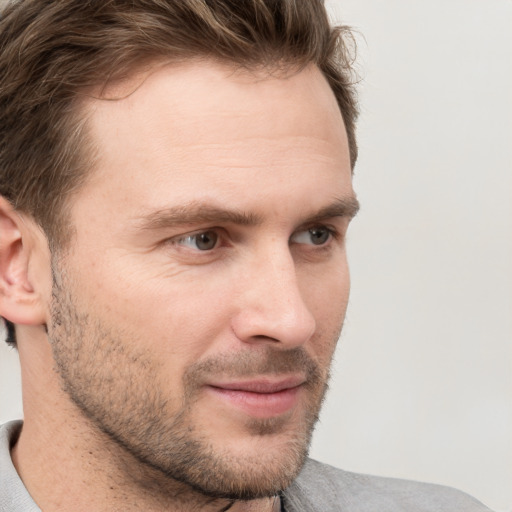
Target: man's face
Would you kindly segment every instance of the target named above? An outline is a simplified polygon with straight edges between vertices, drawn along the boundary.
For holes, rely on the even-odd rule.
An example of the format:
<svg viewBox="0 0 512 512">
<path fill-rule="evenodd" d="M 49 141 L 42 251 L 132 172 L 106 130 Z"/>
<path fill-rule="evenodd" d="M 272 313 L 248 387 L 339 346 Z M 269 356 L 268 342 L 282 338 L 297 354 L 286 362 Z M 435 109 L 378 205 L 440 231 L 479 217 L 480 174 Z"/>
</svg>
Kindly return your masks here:
<svg viewBox="0 0 512 512">
<path fill-rule="evenodd" d="M 213 63 L 198 62 L 179 67 L 168 65 L 154 70 L 135 91 L 116 101 L 88 100 L 86 107 L 91 114 L 91 134 L 98 147 L 98 162 L 90 178 L 72 201 L 70 222 L 75 234 L 70 249 L 55 262 L 55 278 L 49 334 L 64 389 L 93 425 L 109 435 L 114 445 L 147 466 L 211 496 L 246 498 L 269 495 L 288 485 L 301 467 L 325 390 L 330 363 L 345 314 L 349 284 L 344 238 L 355 205 L 345 129 L 333 95 L 318 69 L 311 67 L 287 77 L 236 71 Z"/>
</svg>

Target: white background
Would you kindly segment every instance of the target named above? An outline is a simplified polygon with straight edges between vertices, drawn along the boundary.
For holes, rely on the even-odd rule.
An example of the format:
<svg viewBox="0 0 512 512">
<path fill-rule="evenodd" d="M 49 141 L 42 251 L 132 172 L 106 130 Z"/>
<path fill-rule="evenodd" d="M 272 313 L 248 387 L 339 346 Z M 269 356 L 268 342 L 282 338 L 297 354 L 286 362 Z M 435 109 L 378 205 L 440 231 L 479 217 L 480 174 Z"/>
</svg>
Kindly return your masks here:
<svg viewBox="0 0 512 512">
<path fill-rule="evenodd" d="M 512 512 L 512 4 L 511 0 L 332 0 L 327 3 L 334 18 L 359 30 L 362 115 L 359 126 L 360 155 L 354 183 L 363 207 L 351 229 L 349 244 L 352 277 L 352 298 L 334 369 L 331 388 L 312 447 L 312 456 L 349 470 L 435 482 L 455 486 L 472 494 L 497 511 Z M 21 415 L 17 354 L 0 346 L 0 422 Z"/>
</svg>

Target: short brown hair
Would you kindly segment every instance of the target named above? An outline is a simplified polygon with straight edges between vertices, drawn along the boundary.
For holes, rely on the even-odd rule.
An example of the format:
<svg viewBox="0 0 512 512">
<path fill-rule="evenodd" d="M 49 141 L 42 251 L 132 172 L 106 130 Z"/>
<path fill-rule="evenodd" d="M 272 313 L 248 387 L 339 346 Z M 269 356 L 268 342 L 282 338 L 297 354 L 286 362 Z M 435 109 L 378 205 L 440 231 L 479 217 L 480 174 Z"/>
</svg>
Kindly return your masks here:
<svg viewBox="0 0 512 512">
<path fill-rule="evenodd" d="M 80 185 L 88 170 L 86 124 L 76 105 L 80 92 L 129 76 L 136 67 L 154 59 L 181 60 L 196 57 L 207 57 L 242 66 L 299 67 L 312 63 L 318 66 L 328 81 L 336 97 L 347 131 L 352 167 L 356 159 L 355 121 L 357 116 L 357 106 L 353 86 L 351 33 L 347 27 L 331 27 L 322 0 L 19 0 L 10 2 L 0 16 L 0 192 L 15 208 L 32 216 L 42 226 L 52 249 L 64 243 L 66 231 L 63 213 L 66 200 Z"/>
</svg>

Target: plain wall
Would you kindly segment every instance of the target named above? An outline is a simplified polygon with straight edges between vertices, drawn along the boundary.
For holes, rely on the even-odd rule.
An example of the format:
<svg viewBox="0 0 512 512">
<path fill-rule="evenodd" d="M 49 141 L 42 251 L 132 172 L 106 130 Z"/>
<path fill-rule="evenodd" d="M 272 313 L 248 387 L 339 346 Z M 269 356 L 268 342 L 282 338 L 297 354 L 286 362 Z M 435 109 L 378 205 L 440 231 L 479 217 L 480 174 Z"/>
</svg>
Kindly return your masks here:
<svg viewBox="0 0 512 512">
<path fill-rule="evenodd" d="M 358 29 L 362 110 L 359 127 L 360 155 L 354 182 L 363 207 L 348 235 L 352 277 L 352 295 L 344 331 L 336 357 L 331 388 L 312 446 L 312 456 L 349 470 L 435 482 L 454 486 L 469 492 L 497 511 L 512 511 L 512 47 L 512 2 L 505 0 L 333 0 L 327 3 L 334 18 Z M 21 415 L 19 369 L 16 353 L 0 344 L 0 422 Z"/>
</svg>

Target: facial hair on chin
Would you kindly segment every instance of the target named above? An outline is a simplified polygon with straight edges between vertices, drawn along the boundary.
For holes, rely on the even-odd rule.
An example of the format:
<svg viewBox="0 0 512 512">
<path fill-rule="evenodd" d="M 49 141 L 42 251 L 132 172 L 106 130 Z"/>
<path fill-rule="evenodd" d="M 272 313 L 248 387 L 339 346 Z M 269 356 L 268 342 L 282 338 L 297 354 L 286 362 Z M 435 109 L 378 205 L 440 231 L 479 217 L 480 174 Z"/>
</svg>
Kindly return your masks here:
<svg viewBox="0 0 512 512">
<path fill-rule="evenodd" d="M 142 465 L 173 482 L 180 482 L 204 496 L 236 500 L 247 500 L 274 495 L 288 486 L 298 473 L 306 457 L 312 433 L 327 386 L 328 370 L 324 370 L 300 347 L 290 350 L 278 350 L 267 347 L 263 350 L 249 350 L 242 353 L 214 356 L 193 364 L 186 369 L 182 381 L 182 397 L 178 401 L 164 394 L 154 358 L 137 347 L 145 345 L 136 341 L 126 331 L 79 307 L 68 286 L 54 284 L 51 325 L 49 332 L 57 370 L 60 375 L 63 389 L 86 417 L 116 445 Z M 298 371 L 306 374 L 304 416 L 292 429 L 283 418 L 249 419 L 246 428 L 250 436 L 263 438 L 288 432 L 278 452 L 241 457 L 214 446 L 203 432 L 199 431 L 193 420 L 193 413 L 203 386 L 210 378 L 220 376 L 234 378 L 288 373 Z"/>
</svg>

